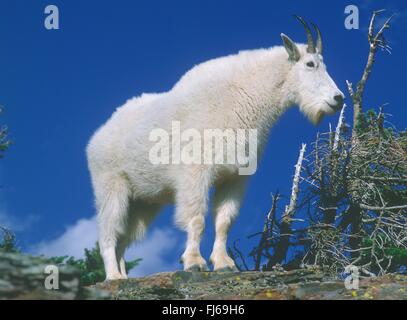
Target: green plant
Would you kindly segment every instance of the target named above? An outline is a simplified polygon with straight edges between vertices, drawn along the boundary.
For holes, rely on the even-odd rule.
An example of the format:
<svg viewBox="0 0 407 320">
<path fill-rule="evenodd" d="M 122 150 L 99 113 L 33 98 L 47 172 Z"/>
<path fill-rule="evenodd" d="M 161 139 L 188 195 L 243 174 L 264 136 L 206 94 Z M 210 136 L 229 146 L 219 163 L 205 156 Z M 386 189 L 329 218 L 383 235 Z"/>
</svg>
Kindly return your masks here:
<svg viewBox="0 0 407 320">
<path fill-rule="evenodd" d="M 9 146 L 11 142 L 9 141 L 7 136 L 8 134 L 8 130 L 6 126 L 0 126 L 0 158 L 2 158 L 5 152 Z M 3 109 L 0 105 L 0 114 L 2 113 Z"/>
<path fill-rule="evenodd" d="M 106 276 L 105 274 L 103 260 L 100 251 L 99 245 L 97 242 L 96 245 L 93 249 L 84 249 L 84 259 L 75 259 L 74 257 L 64 256 L 55 257 L 51 258 L 52 262 L 56 264 L 63 264 L 73 266 L 80 270 L 80 280 L 82 285 L 85 286 L 91 285 L 100 282 L 104 281 Z M 136 260 L 126 261 L 126 268 L 127 272 L 128 272 L 138 265 L 141 259 L 134 259 Z"/>
<path fill-rule="evenodd" d="M 10 230 L 4 227 L 0 226 L 0 233 L 3 233 L 3 239 L 0 243 L 0 252 L 11 253 L 15 253 L 19 252 L 19 251 L 17 247 L 16 238 L 13 232 Z"/>
</svg>

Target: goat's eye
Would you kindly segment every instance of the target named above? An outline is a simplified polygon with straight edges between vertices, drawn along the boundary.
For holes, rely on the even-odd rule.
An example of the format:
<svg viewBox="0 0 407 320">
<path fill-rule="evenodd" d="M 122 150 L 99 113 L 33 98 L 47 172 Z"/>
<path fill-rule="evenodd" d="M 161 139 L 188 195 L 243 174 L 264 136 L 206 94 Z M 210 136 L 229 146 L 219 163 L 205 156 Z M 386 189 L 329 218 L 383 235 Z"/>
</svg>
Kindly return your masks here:
<svg viewBox="0 0 407 320">
<path fill-rule="evenodd" d="M 314 62 L 312 61 L 306 63 L 307 67 L 314 68 L 315 66 Z"/>
</svg>

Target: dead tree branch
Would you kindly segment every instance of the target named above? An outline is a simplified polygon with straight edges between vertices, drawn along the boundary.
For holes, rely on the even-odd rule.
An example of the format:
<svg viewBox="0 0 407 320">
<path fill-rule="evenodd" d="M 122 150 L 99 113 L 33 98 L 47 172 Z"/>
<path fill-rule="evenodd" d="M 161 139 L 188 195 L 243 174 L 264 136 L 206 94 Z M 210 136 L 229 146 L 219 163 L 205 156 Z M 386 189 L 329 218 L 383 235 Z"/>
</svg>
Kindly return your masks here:
<svg viewBox="0 0 407 320">
<path fill-rule="evenodd" d="M 373 12 L 369 25 L 368 40 L 370 47 L 367 62 L 360 80 L 356 86 L 356 91 L 353 90 L 352 82 L 347 81 L 348 89 L 350 95 L 352 99 L 354 108 L 354 116 L 353 120 L 354 124 L 354 128 L 359 124 L 359 118 L 363 111 L 362 105 L 363 101 L 363 97 L 366 85 L 372 70 L 375 60 L 375 56 L 379 48 L 390 52 L 391 49 L 387 43 L 384 37 L 384 31 L 390 27 L 390 23 L 393 17 L 388 18 L 375 35 L 375 25 L 376 17 L 385 10 L 379 10 Z"/>
<path fill-rule="evenodd" d="M 286 207 L 284 213 L 281 218 L 279 238 L 274 248 L 272 258 L 267 262 L 266 269 L 271 270 L 273 266 L 282 262 L 286 256 L 290 243 L 290 237 L 294 234 L 291 227 L 293 220 L 293 216 L 296 210 L 297 202 L 299 191 L 299 185 L 302 166 L 304 160 L 304 156 L 306 148 L 306 144 L 302 144 L 297 163 L 295 166 L 295 172 L 293 180 L 292 190 L 289 204 Z"/>
</svg>

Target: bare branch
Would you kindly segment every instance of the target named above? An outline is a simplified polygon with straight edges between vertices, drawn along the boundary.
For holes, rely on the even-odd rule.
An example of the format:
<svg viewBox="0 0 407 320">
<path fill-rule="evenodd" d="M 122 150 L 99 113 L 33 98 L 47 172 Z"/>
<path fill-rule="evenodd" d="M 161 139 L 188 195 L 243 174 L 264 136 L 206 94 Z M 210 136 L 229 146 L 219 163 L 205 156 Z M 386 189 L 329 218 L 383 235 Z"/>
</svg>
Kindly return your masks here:
<svg viewBox="0 0 407 320">
<path fill-rule="evenodd" d="M 337 126 L 335 131 L 335 135 L 333 149 L 334 150 L 336 151 L 338 148 L 338 146 L 340 138 L 341 131 L 344 121 L 344 113 L 346 108 L 346 104 L 344 104 L 344 105 L 340 113 L 340 114 Z"/>
<path fill-rule="evenodd" d="M 350 82 L 348 82 L 348 89 L 352 98 L 354 106 L 354 128 L 358 123 L 359 116 L 362 112 L 362 104 L 363 96 L 366 84 L 372 70 L 373 65 L 375 60 L 375 55 L 379 47 L 389 51 L 389 47 L 386 42 L 383 36 L 385 30 L 390 27 L 390 21 L 392 20 L 393 16 L 387 19 L 383 25 L 379 30 L 375 36 L 374 31 L 374 27 L 377 16 L 385 10 L 379 10 L 373 12 L 369 27 L 368 42 L 369 40 L 370 48 L 368 58 L 365 68 L 363 72 L 361 80 L 357 84 L 355 93 L 353 90 Z"/>
<path fill-rule="evenodd" d="M 377 211 L 386 211 L 395 210 L 406 209 L 407 207 L 407 205 L 396 206 L 390 207 L 379 207 L 371 206 L 363 204 L 360 204 L 360 207 L 363 209 Z"/>
<path fill-rule="evenodd" d="M 346 80 L 347 85 L 348 89 L 348 91 L 351 97 L 353 98 L 354 94 L 353 85 L 350 81 Z"/>
<path fill-rule="evenodd" d="M 291 218 L 292 215 L 295 211 L 295 207 L 296 207 L 299 189 L 300 176 L 301 172 L 302 164 L 304 159 L 304 155 L 306 148 L 306 144 L 302 144 L 302 146 L 297 163 L 295 167 L 295 174 L 293 180 L 292 190 L 289 204 L 286 208 L 282 218 L 282 221 L 286 221 L 286 220 Z"/>
</svg>

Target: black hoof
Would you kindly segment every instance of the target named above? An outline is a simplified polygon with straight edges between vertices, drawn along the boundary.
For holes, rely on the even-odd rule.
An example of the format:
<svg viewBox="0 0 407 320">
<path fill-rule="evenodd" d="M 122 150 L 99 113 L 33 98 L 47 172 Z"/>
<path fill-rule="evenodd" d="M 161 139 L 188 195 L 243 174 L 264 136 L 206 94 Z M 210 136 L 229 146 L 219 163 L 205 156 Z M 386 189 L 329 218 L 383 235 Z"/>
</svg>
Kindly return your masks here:
<svg viewBox="0 0 407 320">
<path fill-rule="evenodd" d="M 234 267 L 226 267 L 215 270 L 217 272 L 230 273 L 234 273 L 239 272 L 239 271 L 236 266 L 232 266 Z"/>
<path fill-rule="evenodd" d="M 194 265 L 190 267 L 185 270 L 185 271 L 190 272 L 208 272 L 209 270 L 209 268 L 205 265 Z"/>
</svg>

